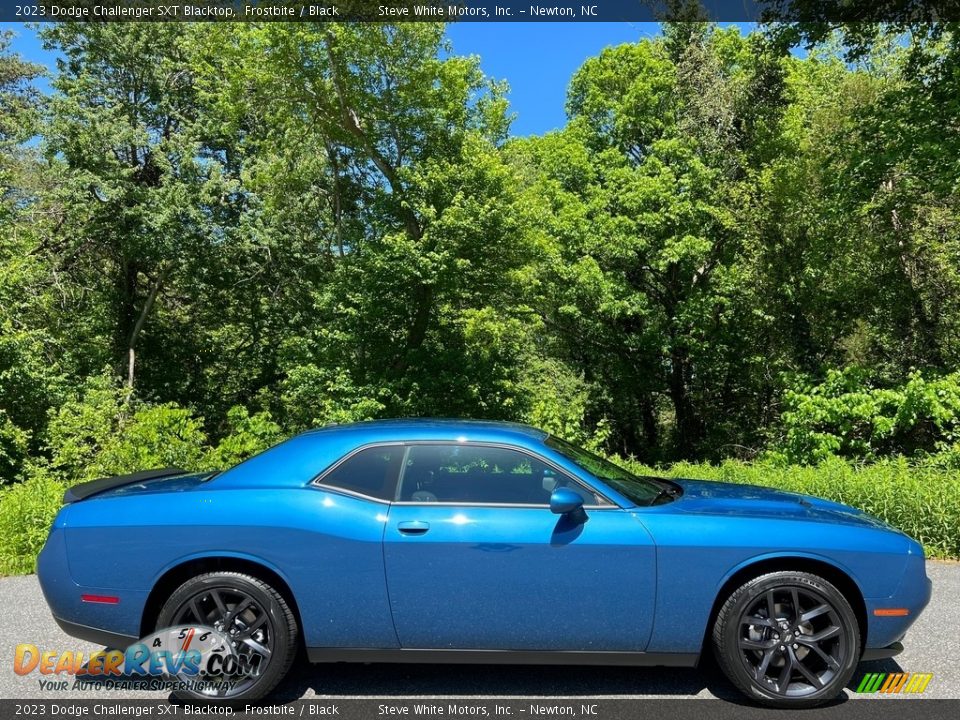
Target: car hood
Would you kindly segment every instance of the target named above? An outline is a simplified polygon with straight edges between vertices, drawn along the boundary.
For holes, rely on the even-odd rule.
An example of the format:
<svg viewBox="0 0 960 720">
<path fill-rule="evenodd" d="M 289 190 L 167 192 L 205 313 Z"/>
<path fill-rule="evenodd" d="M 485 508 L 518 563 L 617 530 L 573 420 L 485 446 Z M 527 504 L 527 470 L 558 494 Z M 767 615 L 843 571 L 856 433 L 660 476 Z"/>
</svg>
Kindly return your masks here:
<svg viewBox="0 0 960 720">
<path fill-rule="evenodd" d="M 800 520 L 845 524 L 889 530 L 896 530 L 881 520 L 853 507 L 811 496 L 754 485 L 686 479 L 674 479 L 683 491 L 683 495 L 675 501 L 676 509 L 695 513 L 795 519 Z"/>
</svg>

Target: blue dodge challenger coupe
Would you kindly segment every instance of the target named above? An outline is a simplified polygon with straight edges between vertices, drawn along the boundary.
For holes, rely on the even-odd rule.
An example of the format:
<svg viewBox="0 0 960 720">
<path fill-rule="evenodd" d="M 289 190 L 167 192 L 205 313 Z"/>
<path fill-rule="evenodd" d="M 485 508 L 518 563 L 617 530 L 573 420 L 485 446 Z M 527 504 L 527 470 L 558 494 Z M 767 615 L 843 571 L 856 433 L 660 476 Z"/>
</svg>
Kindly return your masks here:
<svg viewBox="0 0 960 720">
<path fill-rule="evenodd" d="M 841 694 L 860 660 L 890 657 L 931 596 L 920 544 L 870 515 L 838 503 L 754 486 L 641 477 L 539 430 L 516 424 L 446 420 L 394 420 L 330 427 L 303 433 L 224 472 L 195 474 L 169 469 L 98 480 L 69 489 L 37 564 L 43 592 L 57 622 L 69 634 L 120 649 L 160 629 L 189 625 L 217 629 L 254 670 L 225 690 L 197 691 L 194 696 L 239 701 L 265 697 L 284 676 L 301 647 L 312 662 L 431 662 L 694 666 L 711 647 L 724 673 L 748 698 L 783 708 L 814 705 Z"/>
</svg>

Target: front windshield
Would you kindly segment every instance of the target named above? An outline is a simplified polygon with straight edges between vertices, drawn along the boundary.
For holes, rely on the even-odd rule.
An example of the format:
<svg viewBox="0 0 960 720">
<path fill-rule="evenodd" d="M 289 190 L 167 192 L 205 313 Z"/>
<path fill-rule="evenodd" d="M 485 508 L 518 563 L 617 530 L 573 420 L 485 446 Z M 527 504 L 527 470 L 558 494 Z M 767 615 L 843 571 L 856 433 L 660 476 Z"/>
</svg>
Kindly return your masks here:
<svg viewBox="0 0 960 720">
<path fill-rule="evenodd" d="M 551 436 L 545 440 L 546 445 L 572 461 L 598 479 L 608 484 L 638 505 L 650 505 L 663 495 L 662 491 L 666 483 L 662 486 L 653 480 L 637 476 L 599 456 L 555 437 Z"/>
</svg>

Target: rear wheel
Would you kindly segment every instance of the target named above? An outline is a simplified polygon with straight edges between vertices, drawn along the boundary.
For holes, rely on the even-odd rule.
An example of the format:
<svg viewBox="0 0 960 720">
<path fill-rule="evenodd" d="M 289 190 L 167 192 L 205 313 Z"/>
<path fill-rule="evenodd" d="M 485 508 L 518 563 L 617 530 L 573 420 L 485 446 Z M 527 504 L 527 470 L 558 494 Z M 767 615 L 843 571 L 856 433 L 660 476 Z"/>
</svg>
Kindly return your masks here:
<svg viewBox="0 0 960 720">
<path fill-rule="evenodd" d="M 790 708 L 815 706 L 838 696 L 851 678 L 859 658 L 860 640 L 858 622 L 849 603 L 839 590 L 823 578 L 803 572 L 775 572 L 750 580 L 731 594 L 720 610 L 713 631 L 713 646 L 719 665 L 727 677 L 747 696 L 769 706 Z"/>
<path fill-rule="evenodd" d="M 170 597 L 159 612 L 157 628 L 195 625 L 214 628 L 228 638 L 234 655 L 241 660 L 240 667 L 255 668 L 255 672 L 221 676 L 212 680 L 226 680 L 230 683 L 212 683 L 216 689 L 178 691 L 177 696 L 186 699 L 224 701 L 248 701 L 262 698 L 280 682 L 289 670 L 297 651 L 297 625 L 295 617 L 283 596 L 267 583 L 253 576 L 235 572 L 214 572 L 192 578 L 181 585 Z"/>
</svg>

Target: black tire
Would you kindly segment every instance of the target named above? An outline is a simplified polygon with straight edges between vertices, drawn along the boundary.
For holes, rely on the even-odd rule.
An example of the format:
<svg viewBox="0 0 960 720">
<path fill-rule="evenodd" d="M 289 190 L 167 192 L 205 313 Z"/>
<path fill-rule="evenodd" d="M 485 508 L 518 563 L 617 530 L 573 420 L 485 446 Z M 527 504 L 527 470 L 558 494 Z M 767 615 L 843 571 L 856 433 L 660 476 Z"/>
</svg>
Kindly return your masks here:
<svg viewBox="0 0 960 720">
<path fill-rule="evenodd" d="M 782 571 L 763 575 L 746 582 L 728 597 L 719 611 L 713 628 L 712 639 L 715 656 L 721 669 L 733 684 L 749 698 L 765 706 L 784 708 L 804 708 L 819 705 L 837 697 L 850 680 L 858 662 L 861 648 L 859 626 L 853 609 L 840 591 L 825 579 L 810 573 Z"/>
<path fill-rule="evenodd" d="M 295 615 L 282 595 L 267 583 L 256 577 L 238 572 L 214 572 L 197 576 L 186 581 L 170 596 L 161 609 L 157 621 L 157 629 L 192 623 L 215 626 L 217 621 L 216 607 L 225 607 L 228 611 L 226 617 L 232 626 L 246 613 L 229 614 L 241 604 L 239 597 L 249 601 L 248 610 L 260 621 L 257 638 L 265 642 L 269 638 L 270 655 L 262 659 L 257 677 L 248 680 L 236 690 L 222 696 L 217 696 L 184 690 L 173 693 L 177 699 L 232 704 L 240 701 L 247 702 L 263 698 L 286 676 L 296 656 L 298 648 L 298 627 Z M 199 601 L 202 608 L 209 608 L 209 615 L 201 609 L 204 618 L 197 620 L 190 601 Z M 212 604 L 214 595 L 218 602 Z"/>
</svg>

